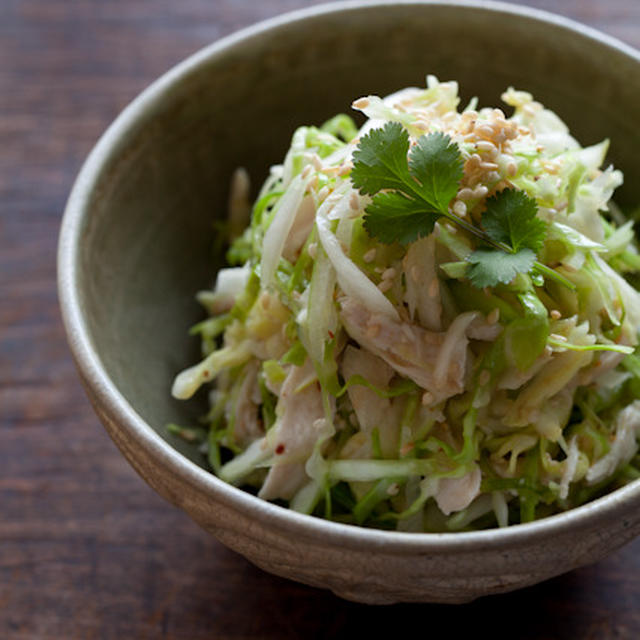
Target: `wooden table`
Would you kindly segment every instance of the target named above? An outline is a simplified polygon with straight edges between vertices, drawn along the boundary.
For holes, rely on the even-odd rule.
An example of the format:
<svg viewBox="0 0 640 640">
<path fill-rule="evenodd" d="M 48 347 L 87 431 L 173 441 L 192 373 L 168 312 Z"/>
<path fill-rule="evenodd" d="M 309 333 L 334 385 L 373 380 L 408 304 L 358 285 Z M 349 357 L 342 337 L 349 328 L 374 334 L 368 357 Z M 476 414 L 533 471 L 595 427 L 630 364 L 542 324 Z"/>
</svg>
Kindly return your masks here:
<svg viewBox="0 0 640 640">
<path fill-rule="evenodd" d="M 267 575 L 215 541 L 146 486 L 124 460 L 100 426 L 80 386 L 65 341 L 56 298 L 55 261 L 57 235 L 66 196 L 84 157 L 107 124 L 143 87 L 182 58 L 226 34 L 261 19 L 309 4 L 299 0 L 73 0 L 0 0 L 0 484 L 0 639 L 127 638 L 325 638 L 387 634 L 430 635 L 442 624 L 451 638 L 486 632 L 494 637 L 602 639 L 640 638 L 640 539 L 600 563 L 516 593 L 484 599 L 458 608 L 430 605 L 364 606 L 343 601 L 328 593 Z M 527 4 L 553 10 L 596 27 L 640 48 L 640 2 L 636 0 L 530 0 Z"/>
</svg>

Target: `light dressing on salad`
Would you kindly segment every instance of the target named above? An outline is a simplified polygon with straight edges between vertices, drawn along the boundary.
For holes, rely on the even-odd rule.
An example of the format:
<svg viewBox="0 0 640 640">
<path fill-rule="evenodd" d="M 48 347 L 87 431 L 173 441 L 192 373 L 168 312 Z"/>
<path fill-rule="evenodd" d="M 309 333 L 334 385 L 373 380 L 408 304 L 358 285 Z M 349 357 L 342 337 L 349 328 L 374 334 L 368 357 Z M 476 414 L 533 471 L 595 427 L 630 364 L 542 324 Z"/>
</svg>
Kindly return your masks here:
<svg viewBox="0 0 640 640">
<path fill-rule="evenodd" d="M 640 476 L 640 358 L 636 353 L 640 323 L 640 295 L 635 287 L 640 261 L 632 226 L 610 200 L 623 175 L 613 167 L 603 167 L 608 141 L 582 149 L 559 118 L 525 92 L 508 89 L 501 98 L 515 111 L 510 118 L 494 107 L 478 109 L 475 101 L 459 112 L 458 85 L 428 76 L 426 89 L 408 88 L 383 99 L 368 95 L 352 104 L 368 118 L 359 131 L 348 116 L 338 115 L 321 127 L 299 127 L 282 165 L 272 167 L 243 232 L 242 213 L 247 207 L 248 178 L 242 170 L 236 174 L 230 205 L 230 267 L 219 271 L 214 289 L 197 295 L 211 316 L 192 329 L 202 338 L 204 360 L 176 376 L 172 395 L 185 400 L 210 382 L 210 409 L 200 430 L 169 425 L 172 432 L 201 443 L 213 469 L 224 481 L 255 489 L 259 497 L 340 522 L 407 531 L 453 531 L 523 523 L 575 507 Z"/>
</svg>

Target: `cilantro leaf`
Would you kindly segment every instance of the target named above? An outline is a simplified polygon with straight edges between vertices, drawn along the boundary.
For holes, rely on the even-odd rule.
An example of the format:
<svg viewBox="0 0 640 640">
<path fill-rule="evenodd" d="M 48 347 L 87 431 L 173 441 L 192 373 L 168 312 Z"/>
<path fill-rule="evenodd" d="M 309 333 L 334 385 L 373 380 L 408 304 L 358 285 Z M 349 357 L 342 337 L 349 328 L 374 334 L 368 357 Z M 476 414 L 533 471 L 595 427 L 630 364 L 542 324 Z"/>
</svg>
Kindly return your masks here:
<svg viewBox="0 0 640 640">
<path fill-rule="evenodd" d="M 439 214 L 423 202 L 409 198 L 398 192 L 383 192 L 375 195 L 371 204 L 367 205 L 364 221 L 364 226 L 369 235 L 376 237 L 384 243 L 400 242 L 405 245 L 415 241 L 419 238 L 428 235 L 432 232 Z"/>
<path fill-rule="evenodd" d="M 572 289 L 572 283 L 535 259 L 544 241 L 547 224 L 537 217 L 537 203 L 522 191 L 507 189 L 488 199 L 481 220 L 482 228 L 448 210 L 449 203 L 456 195 L 463 173 L 463 159 L 459 147 L 444 133 L 438 132 L 422 136 L 411 149 L 409 134 L 399 122 L 387 122 L 382 128 L 373 130 L 361 138 L 353 156 L 352 183 L 362 194 L 374 196 L 365 210 L 364 226 L 369 235 L 384 243 L 397 242 L 407 244 L 431 233 L 438 218 L 445 217 L 489 247 L 476 250 L 467 259 L 470 264 L 467 275 L 474 286 L 483 287 L 511 282 L 518 273 L 526 273 L 534 269 Z"/>
<path fill-rule="evenodd" d="M 448 214 L 449 201 L 455 196 L 462 173 L 462 160 L 460 151 L 447 135 L 438 133 L 422 136 L 409 154 L 410 142 L 408 133 L 398 122 L 387 122 L 383 128 L 373 130 L 363 137 L 353 155 L 352 183 L 361 193 L 374 196 L 372 203 L 366 207 L 365 227 L 369 235 L 385 243 L 399 242 L 407 244 L 431 233 L 438 217 Z"/>
<path fill-rule="evenodd" d="M 486 200 L 486 210 L 482 216 L 482 226 L 491 240 L 509 245 L 515 253 L 526 247 L 537 254 L 543 243 L 546 231 L 546 223 L 537 216 L 537 206 L 535 201 L 524 192 L 512 189 L 507 189 Z"/>
<path fill-rule="evenodd" d="M 409 148 L 409 139 L 408 132 L 398 122 L 388 122 L 382 129 L 373 129 L 360 140 L 358 147 L 353 154 L 353 160 L 354 166 L 351 172 L 351 179 L 354 186 L 361 194 L 372 195 L 384 189 L 389 189 L 405 191 L 408 184 L 412 182 L 407 163 L 407 155 Z"/>
<path fill-rule="evenodd" d="M 419 192 L 422 197 L 437 210 L 443 213 L 447 211 L 449 203 L 456 195 L 463 172 L 463 163 L 461 154 L 457 144 L 453 143 L 447 135 L 440 132 L 436 132 L 419 138 L 416 145 L 411 149 L 409 157 L 409 167 L 411 174 L 419 183 Z"/>
<path fill-rule="evenodd" d="M 536 254 L 530 248 L 523 248 L 516 252 L 510 253 L 498 250 L 482 249 L 476 250 L 466 258 L 471 265 L 467 272 L 470 282 L 475 286 L 479 288 L 495 286 L 499 283 L 507 284 L 513 280 L 518 273 L 525 273 L 531 270 L 536 260 Z"/>
</svg>

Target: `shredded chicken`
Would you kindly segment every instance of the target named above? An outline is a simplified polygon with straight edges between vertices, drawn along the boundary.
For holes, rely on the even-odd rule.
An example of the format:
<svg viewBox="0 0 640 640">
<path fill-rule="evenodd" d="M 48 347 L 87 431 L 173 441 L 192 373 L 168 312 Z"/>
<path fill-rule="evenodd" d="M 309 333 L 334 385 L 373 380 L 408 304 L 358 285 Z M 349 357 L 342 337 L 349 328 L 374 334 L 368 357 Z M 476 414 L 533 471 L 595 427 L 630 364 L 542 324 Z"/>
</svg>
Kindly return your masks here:
<svg viewBox="0 0 640 640">
<path fill-rule="evenodd" d="M 474 466 L 473 470 L 458 478 L 441 478 L 438 483 L 438 487 L 435 496 L 436 503 L 444 515 L 448 515 L 454 512 L 463 510 L 480 494 L 481 474 L 479 467 Z"/>
<path fill-rule="evenodd" d="M 378 428 L 381 446 L 384 454 L 391 456 L 397 449 L 399 420 L 402 409 L 401 403 L 394 402 L 389 398 L 382 397 L 372 390 L 363 385 L 354 385 L 349 387 L 348 392 L 349 398 L 357 417 L 360 428 L 368 437 L 374 428 Z M 394 373 L 393 369 L 382 359 L 364 350 L 347 346 L 344 352 L 342 360 L 342 376 L 347 382 L 353 375 L 359 375 L 368 379 L 371 384 L 380 389 L 386 389 Z"/>
<path fill-rule="evenodd" d="M 234 409 L 234 439 L 240 446 L 245 447 L 251 442 L 263 435 L 263 429 L 258 419 L 258 408 L 262 400 L 258 383 L 257 375 L 259 368 L 258 360 L 254 360 L 247 364 L 246 372 L 239 391 L 236 407 L 227 406 L 227 421 L 231 422 L 228 412 Z"/>
<path fill-rule="evenodd" d="M 272 447 L 277 460 L 268 473 L 259 495 L 266 499 L 282 498 L 289 499 L 308 479 L 304 470 L 305 462 L 313 449 L 324 420 L 324 411 L 320 389 L 311 363 L 308 359 L 302 367 L 292 366 L 282 386 L 276 409 L 277 421 L 265 438 L 265 447 L 268 442 Z"/>
<path fill-rule="evenodd" d="M 468 340 L 464 331 L 475 315 L 464 318 L 465 314 L 459 316 L 447 333 L 434 333 L 412 324 L 399 322 L 380 314 L 374 314 L 354 299 L 342 298 L 340 318 L 349 335 L 363 347 L 384 360 L 396 371 L 402 375 L 410 378 L 420 386 L 432 394 L 434 403 L 460 393 L 464 390 L 464 378 L 468 357 Z"/>
</svg>

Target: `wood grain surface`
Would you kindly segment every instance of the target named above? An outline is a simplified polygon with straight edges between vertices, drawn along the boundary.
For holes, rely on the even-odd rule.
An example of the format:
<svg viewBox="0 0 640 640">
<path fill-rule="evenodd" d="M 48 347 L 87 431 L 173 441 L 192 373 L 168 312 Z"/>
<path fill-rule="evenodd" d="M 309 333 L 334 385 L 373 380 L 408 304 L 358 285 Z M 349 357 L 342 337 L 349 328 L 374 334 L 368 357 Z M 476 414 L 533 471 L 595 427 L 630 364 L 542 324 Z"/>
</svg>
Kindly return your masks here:
<svg viewBox="0 0 640 640">
<path fill-rule="evenodd" d="M 522 638 L 631 639 L 640 637 L 640 539 L 597 564 L 522 591 L 461 606 L 409 605 L 370 607 L 342 601 L 331 594 L 267 575 L 219 544 L 148 488 L 127 464 L 102 429 L 83 393 L 66 345 L 57 305 L 55 267 L 57 235 L 65 200 L 80 164 L 103 129 L 143 87 L 187 55 L 228 33 L 259 20 L 313 3 L 291 0 L 0 0 L 0 639 L 179 638 L 196 639 L 380 637 L 384 634 L 431 637 L 442 627 L 450 638 L 480 636 Z M 640 2 L 636 0 L 530 0 L 527 4 L 570 16 L 640 48 Z"/>
</svg>

